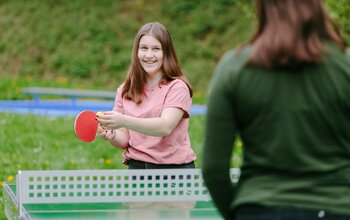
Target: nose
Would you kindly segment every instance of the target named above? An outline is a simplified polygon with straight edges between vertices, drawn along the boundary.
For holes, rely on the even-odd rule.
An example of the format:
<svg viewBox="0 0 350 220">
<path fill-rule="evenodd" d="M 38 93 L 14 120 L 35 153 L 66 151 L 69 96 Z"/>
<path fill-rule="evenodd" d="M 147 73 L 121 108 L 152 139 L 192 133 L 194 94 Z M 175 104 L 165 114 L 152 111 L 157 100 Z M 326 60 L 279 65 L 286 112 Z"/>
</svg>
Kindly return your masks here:
<svg viewBox="0 0 350 220">
<path fill-rule="evenodd" d="M 150 49 L 146 51 L 145 57 L 153 57 L 153 54 L 152 49 L 151 51 Z"/>
</svg>

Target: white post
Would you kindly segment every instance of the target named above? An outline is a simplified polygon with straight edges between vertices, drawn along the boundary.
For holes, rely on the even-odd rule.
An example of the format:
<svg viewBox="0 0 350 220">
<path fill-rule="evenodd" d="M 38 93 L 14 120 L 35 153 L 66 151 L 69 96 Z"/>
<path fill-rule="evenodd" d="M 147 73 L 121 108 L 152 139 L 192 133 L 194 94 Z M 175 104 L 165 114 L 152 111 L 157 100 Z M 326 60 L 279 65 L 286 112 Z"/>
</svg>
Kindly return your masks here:
<svg viewBox="0 0 350 220">
<path fill-rule="evenodd" d="M 17 175 L 16 178 L 16 194 L 17 194 L 16 196 L 18 200 L 18 205 L 19 219 L 22 219 L 23 215 L 22 210 L 22 200 L 21 183 L 21 170 L 19 170 Z"/>
</svg>

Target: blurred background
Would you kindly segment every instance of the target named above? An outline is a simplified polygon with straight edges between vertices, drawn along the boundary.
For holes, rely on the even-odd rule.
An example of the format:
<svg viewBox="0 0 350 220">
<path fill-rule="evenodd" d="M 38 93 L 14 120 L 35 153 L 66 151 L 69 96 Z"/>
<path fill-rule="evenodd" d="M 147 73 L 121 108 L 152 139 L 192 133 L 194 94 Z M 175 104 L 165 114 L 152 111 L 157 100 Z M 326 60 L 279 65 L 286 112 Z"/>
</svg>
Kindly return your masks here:
<svg viewBox="0 0 350 220">
<path fill-rule="evenodd" d="M 215 65 L 224 52 L 242 42 L 246 42 L 254 27 L 254 18 L 251 0 L 218 0 L 212 1 L 194 0 L 79 0 L 2 0 L 0 4 L 0 78 L 0 99 L 21 99 L 25 98 L 21 92 L 21 86 L 41 86 L 64 87 L 114 90 L 123 80 L 129 66 L 132 46 L 135 34 L 142 24 L 154 21 L 159 21 L 167 27 L 172 35 L 176 50 L 182 66 L 194 88 L 196 93 L 196 97 L 205 95 Z M 346 0 L 326 0 L 327 5 L 333 17 L 341 28 L 344 36 L 349 43 L 350 25 L 350 3 Z"/>
<path fill-rule="evenodd" d="M 124 79 L 129 66 L 134 37 L 137 31 L 144 23 L 157 21 L 165 25 L 171 33 L 177 54 L 183 69 L 194 89 L 194 104 L 204 104 L 209 83 L 218 60 L 227 50 L 247 41 L 254 30 L 254 14 L 253 1 L 248 0 L 84 0 L 0 0 L 0 100 L 15 100 L 32 99 L 21 92 L 22 88 L 27 86 L 104 90 L 114 91 Z M 0 111 L 0 186 L 5 182 L 13 183 L 18 169 L 126 169 L 121 163 L 121 151 L 100 140 L 88 144 L 79 142 L 72 131 L 74 118 L 70 117 L 45 117 L 34 115 L 19 115 Z M 350 5 L 348 0 L 325 0 L 326 5 L 347 43 L 350 43 Z M 200 168 L 201 146 L 203 138 L 203 116 L 191 117 L 190 134 L 192 145 L 198 157 L 196 164 Z M 232 167 L 240 166 L 242 143 L 237 141 Z M 0 202 L 0 219 L 5 219 L 2 202 Z"/>
</svg>

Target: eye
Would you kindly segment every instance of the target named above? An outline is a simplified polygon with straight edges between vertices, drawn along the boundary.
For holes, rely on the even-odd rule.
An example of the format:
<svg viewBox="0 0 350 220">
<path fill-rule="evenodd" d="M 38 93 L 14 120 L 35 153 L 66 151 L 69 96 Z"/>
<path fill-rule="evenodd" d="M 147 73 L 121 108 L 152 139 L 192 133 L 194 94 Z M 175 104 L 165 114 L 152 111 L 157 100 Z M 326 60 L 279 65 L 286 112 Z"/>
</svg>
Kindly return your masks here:
<svg viewBox="0 0 350 220">
<path fill-rule="evenodd" d="M 142 47 L 141 45 L 140 50 L 147 50 L 147 47 L 143 46 Z"/>
<path fill-rule="evenodd" d="M 152 49 L 155 51 L 160 51 L 162 49 L 160 47 L 156 47 Z"/>
</svg>

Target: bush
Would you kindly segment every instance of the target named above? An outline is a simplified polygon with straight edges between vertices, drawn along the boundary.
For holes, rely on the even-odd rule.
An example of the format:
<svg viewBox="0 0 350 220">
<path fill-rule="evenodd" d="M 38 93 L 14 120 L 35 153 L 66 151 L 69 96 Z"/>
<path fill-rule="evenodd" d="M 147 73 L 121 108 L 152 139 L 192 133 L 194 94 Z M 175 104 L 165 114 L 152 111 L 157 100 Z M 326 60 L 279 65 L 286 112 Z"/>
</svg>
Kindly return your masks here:
<svg viewBox="0 0 350 220">
<path fill-rule="evenodd" d="M 247 41 L 252 33 L 254 25 L 253 1 L 239 0 L 221 0 L 213 1 L 201 0 L 191 1 L 187 0 L 125 1 L 103 0 L 62 0 L 58 1 L 52 0 L 43 1 L 37 0 L 28 1 L 22 0 L 15 1 L 4 1 L 0 3 L 0 27 L 2 31 L 0 38 L 0 76 L 8 75 L 17 76 L 18 80 L 29 75 L 36 76 L 38 80 L 32 81 L 30 85 L 35 86 L 39 84 L 51 84 L 51 80 L 57 77 L 67 77 L 69 81 L 78 81 L 90 88 L 95 88 L 100 85 L 105 89 L 115 90 L 116 85 L 122 82 L 129 67 L 132 47 L 135 34 L 140 26 L 147 22 L 158 21 L 167 26 L 172 36 L 180 62 L 187 73 L 196 94 L 205 94 L 214 69 L 219 59 L 227 50 Z M 331 15 L 338 23 L 347 42 L 350 43 L 350 6 L 346 0 L 326 0 L 327 6 L 331 10 Z M 18 95 L 14 93 L 6 96 L 14 98 Z"/>
</svg>

